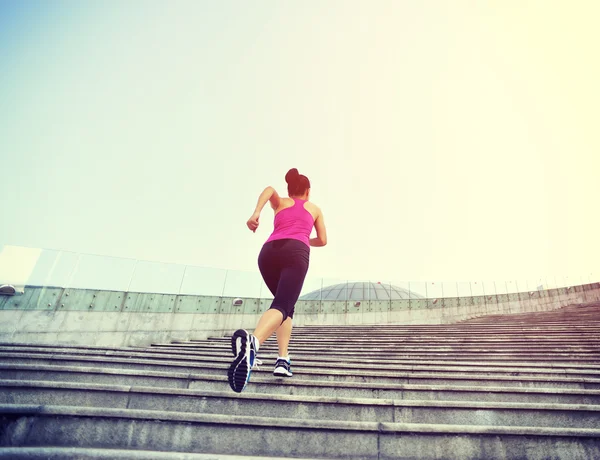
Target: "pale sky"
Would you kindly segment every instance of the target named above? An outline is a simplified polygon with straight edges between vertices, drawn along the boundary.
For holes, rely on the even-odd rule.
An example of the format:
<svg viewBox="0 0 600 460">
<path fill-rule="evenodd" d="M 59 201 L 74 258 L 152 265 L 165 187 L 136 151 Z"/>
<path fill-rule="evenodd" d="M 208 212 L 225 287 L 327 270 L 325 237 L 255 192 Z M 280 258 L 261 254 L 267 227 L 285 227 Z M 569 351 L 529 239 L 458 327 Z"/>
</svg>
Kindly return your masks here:
<svg viewBox="0 0 600 460">
<path fill-rule="evenodd" d="M 598 58 L 600 3 L 593 1 L 338 1 L 317 2 L 173 1 L 4 1 L 0 3 L 0 158 L 2 162 L 0 244 L 64 250 L 151 261 L 246 271 L 258 277 L 257 255 L 272 229 L 273 214 L 267 204 L 255 235 L 245 228 L 261 190 L 269 184 L 285 195 L 285 172 L 295 166 L 312 181 L 312 200 L 323 209 L 329 240 L 327 247 L 312 249 L 309 278 L 409 281 L 532 280 L 551 277 L 600 282 L 598 237 L 600 184 L 600 62 Z"/>
</svg>

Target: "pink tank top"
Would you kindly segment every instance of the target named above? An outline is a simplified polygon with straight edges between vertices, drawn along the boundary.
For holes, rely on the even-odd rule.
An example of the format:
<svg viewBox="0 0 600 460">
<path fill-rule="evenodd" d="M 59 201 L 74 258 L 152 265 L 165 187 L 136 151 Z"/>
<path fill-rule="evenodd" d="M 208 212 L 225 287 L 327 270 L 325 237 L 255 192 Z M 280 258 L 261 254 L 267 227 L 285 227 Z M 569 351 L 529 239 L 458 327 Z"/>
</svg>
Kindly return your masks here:
<svg viewBox="0 0 600 460">
<path fill-rule="evenodd" d="M 288 208 L 283 209 L 275 215 L 274 224 L 274 230 L 266 242 L 283 239 L 295 239 L 301 241 L 310 247 L 309 240 L 312 229 L 314 225 L 313 215 L 304 208 L 305 200 L 293 198 L 295 204 Z"/>
</svg>

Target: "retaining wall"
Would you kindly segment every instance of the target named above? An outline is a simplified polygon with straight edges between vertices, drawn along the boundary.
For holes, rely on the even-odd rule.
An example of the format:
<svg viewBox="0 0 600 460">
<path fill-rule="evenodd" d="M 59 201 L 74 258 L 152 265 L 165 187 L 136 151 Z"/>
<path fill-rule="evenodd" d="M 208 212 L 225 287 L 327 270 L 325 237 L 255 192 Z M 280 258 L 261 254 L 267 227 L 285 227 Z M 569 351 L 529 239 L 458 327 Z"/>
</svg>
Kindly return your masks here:
<svg viewBox="0 0 600 460">
<path fill-rule="evenodd" d="M 101 346 L 146 346 L 152 342 L 195 339 L 204 339 L 210 336 L 227 334 L 238 328 L 253 329 L 262 313 L 270 307 L 270 299 L 242 298 L 241 305 L 236 305 L 232 297 L 177 295 L 27 286 L 23 295 L 0 296 L 0 343 L 83 344 Z M 539 291 L 483 296 L 381 301 L 297 301 L 293 323 L 298 326 L 311 325 L 401 324 L 434 324 L 451 323 L 484 315 L 554 310 L 566 305 L 600 301 L 600 282 L 564 288 Z"/>
</svg>

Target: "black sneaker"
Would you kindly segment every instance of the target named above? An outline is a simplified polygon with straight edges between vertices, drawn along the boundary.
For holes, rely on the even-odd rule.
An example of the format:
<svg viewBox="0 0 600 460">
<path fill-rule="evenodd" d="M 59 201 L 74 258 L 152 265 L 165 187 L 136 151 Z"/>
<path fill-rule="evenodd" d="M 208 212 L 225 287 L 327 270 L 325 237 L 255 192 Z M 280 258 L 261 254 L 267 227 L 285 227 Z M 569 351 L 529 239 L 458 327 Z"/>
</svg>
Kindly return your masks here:
<svg viewBox="0 0 600 460">
<path fill-rule="evenodd" d="M 274 376 L 283 377 L 290 377 L 294 374 L 291 371 L 291 360 L 287 359 L 278 358 L 276 362 L 275 367 L 273 374 Z"/>
<path fill-rule="evenodd" d="M 245 330 L 239 329 L 233 335 L 231 340 L 232 352 L 236 356 L 228 371 L 228 380 L 231 388 L 236 392 L 241 393 L 245 388 L 249 380 L 256 358 L 256 343 L 257 339 Z"/>
</svg>

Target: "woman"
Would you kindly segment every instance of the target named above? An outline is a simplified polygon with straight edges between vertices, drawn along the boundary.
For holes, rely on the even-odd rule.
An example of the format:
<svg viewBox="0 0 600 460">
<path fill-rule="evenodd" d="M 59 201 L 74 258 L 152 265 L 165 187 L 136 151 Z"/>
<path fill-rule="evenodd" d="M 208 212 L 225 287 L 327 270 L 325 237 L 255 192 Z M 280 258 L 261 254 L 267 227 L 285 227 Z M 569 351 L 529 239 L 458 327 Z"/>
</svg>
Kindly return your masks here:
<svg viewBox="0 0 600 460">
<path fill-rule="evenodd" d="M 300 294 L 309 265 L 310 246 L 325 246 L 327 242 L 326 231 L 322 212 L 317 206 L 309 201 L 310 183 L 307 177 L 299 174 L 297 169 L 293 168 L 286 174 L 285 179 L 288 185 L 288 197 L 280 197 L 272 187 L 268 187 L 260 194 L 255 211 L 247 222 L 248 228 L 254 232 L 258 229 L 260 213 L 268 200 L 275 213 L 274 230 L 263 246 L 258 259 L 259 269 L 266 284 L 274 297 L 270 309 L 263 314 L 252 335 L 240 328 L 232 335 L 232 351 L 236 356 L 228 371 L 229 384 L 235 392 L 242 392 L 249 380 L 259 347 L 276 331 L 279 353 L 274 372 L 275 376 L 292 376 L 288 347 L 292 330 L 292 321 L 295 304 Z M 317 238 L 309 238 L 313 227 L 317 230 Z"/>
</svg>

